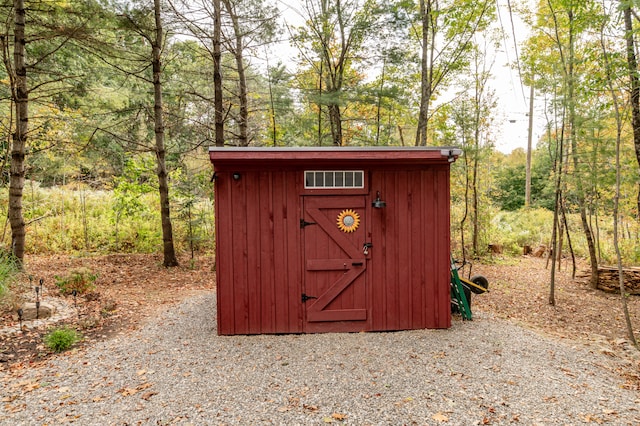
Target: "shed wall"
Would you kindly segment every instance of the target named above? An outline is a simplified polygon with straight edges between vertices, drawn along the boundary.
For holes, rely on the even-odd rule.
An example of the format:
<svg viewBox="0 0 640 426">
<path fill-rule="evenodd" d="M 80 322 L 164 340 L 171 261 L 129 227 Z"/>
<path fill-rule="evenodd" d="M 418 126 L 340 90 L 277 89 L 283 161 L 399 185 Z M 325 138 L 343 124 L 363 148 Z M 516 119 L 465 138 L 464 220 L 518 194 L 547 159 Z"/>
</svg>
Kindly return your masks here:
<svg viewBox="0 0 640 426">
<path fill-rule="evenodd" d="M 300 221 L 303 216 L 302 200 L 305 195 L 301 166 L 277 169 L 266 167 L 261 170 L 253 165 L 245 170 L 240 163 L 226 164 L 216 164 L 216 251 L 218 314 L 218 333 L 224 335 L 322 331 L 322 326 L 306 330 L 305 305 L 301 300 L 305 284 L 303 238 Z M 367 308 L 366 331 L 396 330 L 430 328 L 448 328 L 451 324 L 449 286 L 450 219 L 449 164 L 442 163 L 397 167 L 378 167 L 367 170 L 366 219 L 366 233 L 373 245 L 366 268 Z M 375 209 L 370 206 L 378 190 L 386 204 L 384 209 Z M 325 331 L 340 330 L 339 326 L 327 324 Z M 237 181 L 231 177 L 236 170 L 242 175 Z M 326 193 L 335 197 L 336 191 Z"/>
<path fill-rule="evenodd" d="M 422 170 L 404 171 L 396 170 L 375 172 L 372 176 L 372 198 L 378 189 L 387 204 L 385 209 L 373 209 L 370 218 L 373 244 L 371 265 L 369 269 L 372 304 L 372 330 L 393 330 L 450 327 L 449 264 L 450 238 L 449 223 L 449 167 L 443 165 L 429 167 Z"/>
<path fill-rule="evenodd" d="M 300 255 L 298 251 L 300 236 L 299 190 L 299 172 L 283 171 L 257 172 L 242 172 L 240 180 L 234 180 L 229 172 L 220 172 L 216 184 L 216 246 L 221 249 L 216 250 L 218 317 L 218 333 L 223 335 L 234 334 L 290 333 L 302 332 L 302 309 L 300 301 L 302 277 Z"/>
</svg>

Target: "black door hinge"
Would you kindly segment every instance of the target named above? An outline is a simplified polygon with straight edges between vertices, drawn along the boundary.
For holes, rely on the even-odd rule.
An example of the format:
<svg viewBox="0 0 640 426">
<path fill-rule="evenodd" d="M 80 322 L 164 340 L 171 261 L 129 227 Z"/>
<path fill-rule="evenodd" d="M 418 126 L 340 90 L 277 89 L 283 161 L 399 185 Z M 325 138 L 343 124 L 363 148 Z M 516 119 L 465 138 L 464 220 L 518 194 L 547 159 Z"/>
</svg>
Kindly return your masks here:
<svg viewBox="0 0 640 426">
<path fill-rule="evenodd" d="M 307 301 L 308 300 L 313 299 L 317 299 L 317 297 L 313 296 L 309 296 L 303 293 L 302 296 L 302 301 L 303 303 Z"/>
<path fill-rule="evenodd" d="M 309 225 L 313 225 L 317 223 L 313 222 L 308 222 L 303 219 L 300 219 L 300 228 L 304 228 Z"/>
</svg>

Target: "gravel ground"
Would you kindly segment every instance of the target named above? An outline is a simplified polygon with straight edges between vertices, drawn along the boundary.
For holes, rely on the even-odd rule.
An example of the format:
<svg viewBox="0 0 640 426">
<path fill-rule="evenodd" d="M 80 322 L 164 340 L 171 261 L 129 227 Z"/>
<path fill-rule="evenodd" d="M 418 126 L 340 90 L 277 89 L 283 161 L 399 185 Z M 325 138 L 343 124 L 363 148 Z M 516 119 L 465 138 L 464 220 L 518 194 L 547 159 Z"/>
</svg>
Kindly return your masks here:
<svg viewBox="0 0 640 426">
<path fill-rule="evenodd" d="M 300 424 L 465 425 L 484 424 L 567 425 L 592 423 L 640 425 L 640 394 L 622 387 L 623 382 L 614 371 L 616 359 L 571 342 L 543 336 L 507 322 L 477 313 L 474 322 L 454 321 L 452 329 L 373 333 L 219 337 L 215 331 L 215 293 L 194 296 L 172 307 L 138 331 L 97 343 L 88 349 L 64 354 L 38 366 L 11 373 L 0 373 L 2 400 L 0 425 L 49 425 L 70 422 L 81 425 L 250 424 Z"/>
</svg>

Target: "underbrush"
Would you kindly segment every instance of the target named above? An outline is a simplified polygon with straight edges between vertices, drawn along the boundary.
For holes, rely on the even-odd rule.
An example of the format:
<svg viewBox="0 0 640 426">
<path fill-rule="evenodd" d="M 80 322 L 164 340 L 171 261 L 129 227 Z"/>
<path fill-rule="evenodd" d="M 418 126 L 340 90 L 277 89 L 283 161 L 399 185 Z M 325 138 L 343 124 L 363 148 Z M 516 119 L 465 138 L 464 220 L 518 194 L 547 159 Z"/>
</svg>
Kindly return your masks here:
<svg viewBox="0 0 640 426">
<path fill-rule="evenodd" d="M 16 285 L 20 273 L 20 269 L 18 264 L 12 255 L 4 250 L 0 250 L 0 312 L 12 309 L 17 302 L 18 293 L 21 293 L 16 289 Z"/>
<path fill-rule="evenodd" d="M 491 221 L 491 230 L 495 244 L 500 244 L 505 254 L 514 255 L 522 255 L 524 246 L 528 246 L 535 250 L 539 246 L 550 247 L 553 224 L 553 212 L 545 209 L 523 209 L 513 212 L 498 212 Z M 613 244 L 613 223 L 610 217 L 600 218 L 592 217 L 590 221 L 597 253 L 601 263 L 615 263 L 615 250 Z M 620 246 L 623 262 L 629 264 L 640 264 L 640 249 L 637 243 L 639 230 L 637 223 L 632 223 L 623 222 L 620 227 Z M 588 258 L 588 246 L 579 214 L 569 214 L 567 218 L 572 249 L 577 257 Z M 563 253 L 570 253 L 569 241 L 565 232 L 562 237 Z"/>
<path fill-rule="evenodd" d="M 64 253 L 77 254 L 96 253 L 100 254 L 119 253 L 151 253 L 160 251 L 162 247 L 161 219 L 157 192 L 142 193 L 131 199 L 118 199 L 114 191 L 93 190 L 80 186 L 42 188 L 35 182 L 30 181 L 25 185 L 23 204 L 27 232 L 25 252 L 32 254 L 47 254 Z M 213 203 L 209 198 L 192 198 L 188 206 L 189 214 L 184 213 L 183 203 L 176 197 L 171 207 L 174 242 L 175 250 L 209 250 L 213 245 L 213 226 L 214 222 Z M 0 189 L 0 212 L 6 216 L 8 200 L 7 188 Z M 10 229 L 6 226 L 0 242 L 4 247 L 10 246 Z"/>
</svg>

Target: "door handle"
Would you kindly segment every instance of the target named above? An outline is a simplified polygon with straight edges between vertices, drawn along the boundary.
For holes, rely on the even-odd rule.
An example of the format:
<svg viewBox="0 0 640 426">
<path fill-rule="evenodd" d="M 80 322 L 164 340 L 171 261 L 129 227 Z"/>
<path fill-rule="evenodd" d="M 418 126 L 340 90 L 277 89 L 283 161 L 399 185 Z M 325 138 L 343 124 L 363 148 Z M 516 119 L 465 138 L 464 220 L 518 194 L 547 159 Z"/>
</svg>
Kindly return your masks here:
<svg viewBox="0 0 640 426">
<path fill-rule="evenodd" d="M 363 262 L 352 262 L 352 266 L 363 266 Z"/>
</svg>

